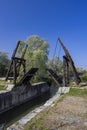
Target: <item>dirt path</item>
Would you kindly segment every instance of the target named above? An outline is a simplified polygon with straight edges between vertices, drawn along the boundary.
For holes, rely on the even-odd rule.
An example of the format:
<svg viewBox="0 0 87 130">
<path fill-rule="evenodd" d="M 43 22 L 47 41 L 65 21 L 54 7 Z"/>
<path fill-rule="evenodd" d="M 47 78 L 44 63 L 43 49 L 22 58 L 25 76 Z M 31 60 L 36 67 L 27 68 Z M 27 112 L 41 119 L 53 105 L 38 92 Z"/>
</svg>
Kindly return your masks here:
<svg viewBox="0 0 87 130">
<path fill-rule="evenodd" d="M 75 97 L 71 96 L 73 97 L 66 97 L 62 102 L 58 103 L 58 104 L 55 108 L 51 110 L 45 120 L 43 120 L 45 125 L 46 125 L 49 130 L 87 130 L 87 99 L 85 99 L 81 97 Z"/>
<path fill-rule="evenodd" d="M 31 124 L 29 125 L 33 127 L 27 127 L 28 128 L 31 130 L 42 130 L 42 128 L 44 128 L 43 130 L 87 130 L 87 98 L 71 96 L 68 96 L 64 98 L 63 101 L 60 102 L 55 106 L 49 110 L 45 111 L 45 114 L 41 113 L 35 120 L 30 123 Z M 35 124 L 37 123 L 37 125 L 33 125 Z"/>
</svg>

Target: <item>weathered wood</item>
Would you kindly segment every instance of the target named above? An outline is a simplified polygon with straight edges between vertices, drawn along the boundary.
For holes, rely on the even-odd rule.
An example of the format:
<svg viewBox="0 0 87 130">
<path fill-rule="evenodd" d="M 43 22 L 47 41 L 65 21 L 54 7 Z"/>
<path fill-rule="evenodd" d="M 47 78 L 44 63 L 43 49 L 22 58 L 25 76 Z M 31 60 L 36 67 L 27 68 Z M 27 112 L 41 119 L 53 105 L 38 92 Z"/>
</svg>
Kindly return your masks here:
<svg viewBox="0 0 87 130">
<path fill-rule="evenodd" d="M 24 51 L 22 54 L 21 58 L 24 58 L 28 45 L 26 44 Z"/>
<path fill-rule="evenodd" d="M 33 77 L 38 70 L 38 68 L 31 68 L 23 77 L 18 84 L 18 85 L 22 85 L 29 84 L 30 79 Z"/>
<path fill-rule="evenodd" d="M 13 60 L 13 71 L 14 83 L 16 86 L 16 78 L 17 74 L 16 69 L 16 62 L 17 61 Z"/>
<path fill-rule="evenodd" d="M 47 71 L 51 76 L 59 88 L 61 86 L 59 82 L 59 76 L 51 69 L 46 68 L 48 69 L 46 69 Z"/>
<path fill-rule="evenodd" d="M 6 80 L 10 79 L 9 78 L 9 75 L 11 78 L 10 74 L 11 75 L 12 72 L 12 77 L 15 77 L 14 78 L 14 83 L 16 86 L 16 82 L 18 75 L 19 77 L 19 73 L 21 65 L 23 65 L 23 71 L 25 75 L 26 71 L 26 68 L 25 70 L 26 64 L 25 66 L 26 60 L 24 58 L 25 53 L 28 46 L 26 43 L 23 53 L 22 51 L 22 55 L 21 58 L 17 57 L 16 56 L 16 55 L 19 45 L 25 43 L 21 41 L 18 41 L 17 45 L 12 55 L 12 56 L 9 68 L 6 76 Z"/>
<path fill-rule="evenodd" d="M 13 58 L 14 58 L 18 48 L 20 43 L 20 40 L 19 42 L 18 40 L 17 45 L 12 55 L 11 61 L 9 67 L 8 72 L 7 70 L 6 80 L 8 80 L 9 74 L 11 70 L 13 62 Z"/>
<path fill-rule="evenodd" d="M 63 43 L 60 39 L 59 37 L 58 40 L 62 47 L 65 53 L 67 58 L 68 58 L 70 66 L 71 66 L 72 71 L 76 81 L 77 86 L 81 81 L 81 80 L 78 74 L 73 61 L 70 55 L 68 50 L 66 48 Z"/>
<path fill-rule="evenodd" d="M 16 70 L 19 72 L 20 71 L 21 63 L 22 63 L 23 67 L 25 67 L 25 66 L 24 63 L 25 65 L 24 56 L 25 54 L 28 46 L 27 43 L 24 50 L 20 59 L 22 62 L 19 63 L 18 67 L 19 66 L 20 67 Z M 19 42 L 23 44 L 24 43 L 25 44 L 23 41 L 21 41 Z M 23 69 L 27 70 L 25 68 Z M 17 57 L 16 56 L 16 58 L 17 58 Z M 26 72 L 25 71 L 25 73 L 26 73 Z"/>
<path fill-rule="evenodd" d="M 66 86 L 69 84 L 69 69 L 68 60 L 66 56 L 63 56 L 63 85 Z"/>
<path fill-rule="evenodd" d="M 19 77 L 19 71 L 22 64 L 23 67 L 24 76 L 26 72 L 25 66 L 26 68 L 25 63 L 26 60 L 24 59 L 19 58 L 15 57 L 14 59 L 13 57 L 13 71 L 14 83 L 16 86 L 16 82 L 18 75 Z"/>
</svg>

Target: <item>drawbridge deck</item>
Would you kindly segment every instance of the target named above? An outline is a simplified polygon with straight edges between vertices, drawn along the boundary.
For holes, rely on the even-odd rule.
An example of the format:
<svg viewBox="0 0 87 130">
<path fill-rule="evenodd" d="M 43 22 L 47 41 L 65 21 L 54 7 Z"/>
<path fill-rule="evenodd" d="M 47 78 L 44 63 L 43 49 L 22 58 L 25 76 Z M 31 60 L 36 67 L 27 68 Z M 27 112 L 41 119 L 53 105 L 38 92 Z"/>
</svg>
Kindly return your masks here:
<svg viewBox="0 0 87 130">
<path fill-rule="evenodd" d="M 60 87 L 61 86 L 59 82 L 60 80 L 59 76 L 51 69 L 46 68 L 48 69 L 46 69 L 47 71 L 51 76 L 53 80 L 54 80 L 58 87 Z"/>
<path fill-rule="evenodd" d="M 32 68 L 23 76 L 24 77 L 20 80 L 19 85 L 21 85 L 24 84 L 22 85 L 28 84 L 31 79 L 35 74 L 38 70 L 38 68 Z"/>
</svg>

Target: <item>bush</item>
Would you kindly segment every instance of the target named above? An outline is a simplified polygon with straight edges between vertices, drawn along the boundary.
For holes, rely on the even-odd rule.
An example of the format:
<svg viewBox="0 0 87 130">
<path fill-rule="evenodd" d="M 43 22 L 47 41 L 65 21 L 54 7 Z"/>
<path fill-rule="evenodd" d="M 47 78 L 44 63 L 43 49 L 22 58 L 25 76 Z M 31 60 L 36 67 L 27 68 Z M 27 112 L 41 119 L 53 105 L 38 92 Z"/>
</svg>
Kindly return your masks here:
<svg viewBox="0 0 87 130">
<path fill-rule="evenodd" d="M 5 52 L 1 52 L 0 50 L 0 77 L 2 77 L 6 76 L 7 70 L 9 65 L 9 61 L 10 61 L 8 57 L 8 54 Z"/>
<path fill-rule="evenodd" d="M 83 82 L 87 82 L 87 71 L 85 71 L 81 77 L 81 79 Z"/>
</svg>

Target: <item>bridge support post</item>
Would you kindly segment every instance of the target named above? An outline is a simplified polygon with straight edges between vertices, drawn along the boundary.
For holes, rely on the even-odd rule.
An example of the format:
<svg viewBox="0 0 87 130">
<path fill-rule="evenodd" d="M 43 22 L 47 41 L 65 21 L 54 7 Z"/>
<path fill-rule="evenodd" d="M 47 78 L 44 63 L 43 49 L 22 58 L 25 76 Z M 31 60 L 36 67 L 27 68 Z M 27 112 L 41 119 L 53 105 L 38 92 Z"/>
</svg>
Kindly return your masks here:
<svg viewBox="0 0 87 130">
<path fill-rule="evenodd" d="M 69 67 L 68 60 L 66 56 L 63 56 L 63 85 L 66 86 L 69 84 Z"/>
</svg>

